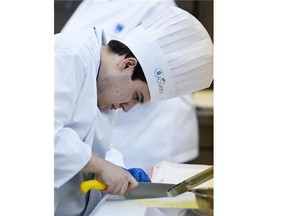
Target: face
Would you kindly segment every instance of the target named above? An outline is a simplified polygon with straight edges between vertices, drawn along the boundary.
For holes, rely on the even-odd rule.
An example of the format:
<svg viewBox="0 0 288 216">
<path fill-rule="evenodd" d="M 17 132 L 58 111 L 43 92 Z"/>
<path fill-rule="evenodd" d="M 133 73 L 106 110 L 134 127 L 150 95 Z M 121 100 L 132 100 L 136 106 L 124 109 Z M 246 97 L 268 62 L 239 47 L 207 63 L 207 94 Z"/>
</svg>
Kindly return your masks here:
<svg viewBox="0 0 288 216">
<path fill-rule="evenodd" d="M 97 82 L 98 86 L 98 104 L 99 108 L 108 108 L 112 110 L 122 108 L 124 112 L 128 112 L 131 108 L 137 104 L 145 103 L 150 100 L 150 95 L 149 91 L 148 86 L 145 82 L 138 80 L 131 80 L 131 74 L 127 70 L 125 74 L 122 70 L 122 72 L 110 77 L 105 77 L 107 78 L 101 80 L 101 82 Z"/>
<path fill-rule="evenodd" d="M 137 64 L 137 59 L 131 57 L 127 58 L 123 55 L 119 55 L 112 52 L 104 45 L 101 50 L 101 64 L 99 73 L 97 79 L 97 87 L 98 107 L 102 109 L 107 108 L 114 110 L 122 108 L 124 112 L 128 112 L 132 107 L 139 103 L 145 103 L 150 101 L 150 94 L 148 86 L 145 82 L 138 80 L 132 80 L 131 77 Z"/>
</svg>

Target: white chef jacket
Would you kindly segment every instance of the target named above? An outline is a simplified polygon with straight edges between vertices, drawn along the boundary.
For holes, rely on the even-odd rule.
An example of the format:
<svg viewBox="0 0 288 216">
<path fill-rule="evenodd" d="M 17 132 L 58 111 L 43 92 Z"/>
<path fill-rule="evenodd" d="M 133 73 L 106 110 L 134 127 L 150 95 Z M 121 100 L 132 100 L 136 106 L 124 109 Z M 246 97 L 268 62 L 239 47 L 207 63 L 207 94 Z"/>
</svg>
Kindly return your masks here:
<svg viewBox="0 0 288 216">
<path fill-rule="evenodd" d="M 104 29 L 107 36 L 111 36 L 117 38 L 121 38 L 130 31 L 141 23 L 142 20 L 146 17 L 150 17 L 154 15 L 160 4 L 166 4 L 175 5 L 175 2 L 172 0 L 83 0 L 75 11 L 63 27 L 62 32 L 72 32 L 81 30 L 86 28 L 90 26 L 95 26 L 100 27 Z"/>
<path fill-rule="evenodd" d="M 164 101 L 150 103 L 143 105 L 138 105 L 127 113 L 119 110 L 113 132 L 112 143 L 113 151 L 109 151 L 106 159 L 119 165 L 125 164 L 126 168 L 137 167 L 144 168 L 146 171 L 161 160 L 165 160 L 173 162 L 185 162 L 196 158 L 199 155 L 198 124 L 195 105 L 191 94 Z M 149 0 L 144 1 L 138 0 L 83 0 L 79 6 L 65 25 L 62 32 L 74 32 L 89 26 L 102 26 L 108 37 L 117 39 L 122 38 L 125 34 L 138 25 L 147 17 L 151 17 L 159 12 L 160 4 L 167 4 L 176 5 L 173 0 Z M 116 150 L 120 150 L 124 157 L 119 156 Z M 119 161 L 123 158 L 123 162 Z"/>
<path fill-rule="evenodd" d="M 101 195 L 99 191 L 92 191 L 86 196 L 81 193 L 79 186 L 83 180 L 93 178 L 92 174 L 84 174 L 80 171 L 87 163 L 91 157 L 92 153 L 104 158 L 109 146 L 114 118 L 114 112 L 109 110 L 100 110 L 97 106 L 97 85 L 96 80 L 100 64 L 100 55 L 101 45 L 106 43 L 103 31 L 92 27 L 87 30 L 74 34 L 55 34 L 55 65 L 54 108 L 54 134 L 55 138 L 54 155 L 54 207 L 55 215 L 63 216 L 66 215 L 88 215 L 101 199 Z M 91 204 L 92 209 L 88 209 Z"/>
<path fill-rule="evenodd" d="M 136 167 L 140 167 L 147 171 L 155 165 L 163 160 L 180 163 L 189 161 L 197 157 L 199 153 L 198 144 L 198 124 L 194 101 L 192 99 L 192 95 L 186 95 L 181 97 L 157 102 L 152 102 L 148 104 L 138 105 L 132 109 L 127 113 L 119 110 L 114 127 L 112 138 L 112 146 L 118 149 L 123 155 L 124 163 L 127 168 Z M 130 135 L 124 135 L 128 133 Z"/>
</svg>

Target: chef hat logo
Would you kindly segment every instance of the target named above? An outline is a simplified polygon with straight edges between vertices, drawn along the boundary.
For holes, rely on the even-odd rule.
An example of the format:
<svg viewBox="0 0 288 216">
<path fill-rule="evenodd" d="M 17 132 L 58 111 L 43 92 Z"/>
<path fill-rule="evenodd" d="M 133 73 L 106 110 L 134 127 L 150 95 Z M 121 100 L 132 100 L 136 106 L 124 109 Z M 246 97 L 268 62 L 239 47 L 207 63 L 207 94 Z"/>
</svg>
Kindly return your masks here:
<svg viewBox="0 0 288 216">
<path fill-rule="evenodd" d="M 165 79 L 163 70 L 160 68 L 156 68 L 154 72 L 155 77 L 157 78 L 156 80 L 158 87 L 159 93 L 162 94 L 163 94 L 164 90 L 164 86 L 162 85 L 164 85 L 166 81 Z"/>
</svg>

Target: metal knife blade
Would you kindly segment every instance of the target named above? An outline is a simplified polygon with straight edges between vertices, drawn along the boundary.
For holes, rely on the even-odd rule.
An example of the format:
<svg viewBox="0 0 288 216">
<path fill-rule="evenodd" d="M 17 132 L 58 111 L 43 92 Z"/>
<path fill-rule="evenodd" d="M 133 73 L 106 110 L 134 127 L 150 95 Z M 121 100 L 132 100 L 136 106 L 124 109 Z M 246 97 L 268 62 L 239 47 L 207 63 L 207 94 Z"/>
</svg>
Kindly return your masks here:
<svg viewBox="0 0 288 216">
<path fill-rule="evenodd" d="M 157 183 L 143 182 L 139 182 L 139 183 L 138 187 L 131 191 L 126 195 L 122 196 L 123 195 L 111 195 L 111 199 L 137 199 L 152 198 L 167 197 L 168 195 L 168 189 L 176 185 L 174 184 Z M 104 190 L 107 186 L 95 179 L 90 179 L 92 180 L 88 180 L 81 182 L 80 187 L 81 191 L 85 194 L 90 190 Z"/>
<path fill-rule="evenodd" d="M 156 183 L 140 182 L 139 183 L 138 187 L 133 190 L 126 195 L 124 195 L 125 199 L 137 199 L 154 198 L 167 197 L 169 188 L 170 188 L 176 185 L 174 184 Z"/>
<path fill-rule="evenodd" d="M 213 178 L 213 166 L 209 168 L 187 179 L 172 187 L 168 189 L 168 196 L 170 196 L 174 197 L 183 193 L 189 191 L 195 187 Z"/>
</svg>

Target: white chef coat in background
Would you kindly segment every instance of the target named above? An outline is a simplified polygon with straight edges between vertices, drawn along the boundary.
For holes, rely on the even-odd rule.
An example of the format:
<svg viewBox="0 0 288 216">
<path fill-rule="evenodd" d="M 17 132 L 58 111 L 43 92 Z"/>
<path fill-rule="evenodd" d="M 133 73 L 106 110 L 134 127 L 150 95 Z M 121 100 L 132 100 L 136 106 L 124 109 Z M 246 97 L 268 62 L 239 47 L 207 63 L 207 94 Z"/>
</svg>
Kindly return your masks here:
<svg viewBox="0 0 288 216">
<path fill-rule="evenodd" d="M 195 159 L 198 155 L 198 126 L 195 105 L 191 94 L 164 101 L 150 103 L 143 105 L 137 105 L 127 113 L 119 110 L 117 116 L 110 146 L 112 150 L 108 154 L 106 159 L 120 165 L 128 168 L 137 167 L 147 170 L 160 161 L 164 160 L 174 162 L 186 162 Z M 64 27 L 62 32 L 72 32 L 81 30 L 91 26 L 99 26 L 103 28 L 109 39 L 116 39 L 121 38 L 128 32 L 141 23 L 145 17 L 151 17 L 160 12 L 158 9 L 159 4 L 167 4 L 176 5 L 173 0 L 148 0 L 144 1 L 138 0 L 84 0 L 75 11 Z M 123 154 L 124 163 L 123 165 L 122 157 L 119 151 Z"/>
<path fill-rule="evenodd" d="M 140 167 L 144 169 L 148 172 L 151 167 L 163 160 L 173 162 L 178 162 L 180 163 L 189 161 L 197 157 L 199 153 L 198 142 L 198 123 L 194 103 L 191 95 L 187 95 L 180 97 L 171 99 L 164 101 L 154 102 L 142 105 L 138 105 L 132 109 L 127 113 L 120 111 L 118 112 L 112 138 L 113 146 L 123 153 L 124 162 L 127 168 L 136 167 Z"/>
</svg>

